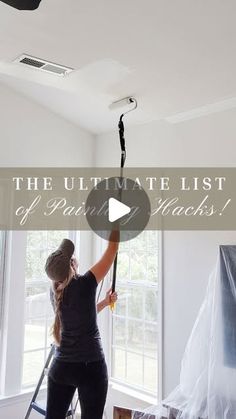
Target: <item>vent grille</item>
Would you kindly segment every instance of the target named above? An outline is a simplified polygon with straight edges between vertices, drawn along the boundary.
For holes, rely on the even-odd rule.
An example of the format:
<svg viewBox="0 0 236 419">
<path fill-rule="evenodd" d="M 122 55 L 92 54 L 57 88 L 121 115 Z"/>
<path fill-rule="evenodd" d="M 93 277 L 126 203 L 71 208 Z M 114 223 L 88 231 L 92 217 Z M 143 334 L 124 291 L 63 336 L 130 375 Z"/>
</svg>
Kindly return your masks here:
<svg viewBox="0 0 236 419">
<path fill-rule="evenodd" d="M 30 67 L 42 71 L 55 74 L 59 76 L 64 76 L 69 73 L 73 71 L 73 69 L 65 66 L 60 65 L 47 61 L 30 56 L 24 54 L 17 58 L 14 62 L 29 66 Z"/>
<path fill-rule="evenodd" d="M 32 66 L 38 68 L 42 67 L 44 64 L 44 63 L 28 57 L 26 57 L 21 60 L 20 59 L 20 63 L 26 64 L 30 66 Z"/>
</svg>

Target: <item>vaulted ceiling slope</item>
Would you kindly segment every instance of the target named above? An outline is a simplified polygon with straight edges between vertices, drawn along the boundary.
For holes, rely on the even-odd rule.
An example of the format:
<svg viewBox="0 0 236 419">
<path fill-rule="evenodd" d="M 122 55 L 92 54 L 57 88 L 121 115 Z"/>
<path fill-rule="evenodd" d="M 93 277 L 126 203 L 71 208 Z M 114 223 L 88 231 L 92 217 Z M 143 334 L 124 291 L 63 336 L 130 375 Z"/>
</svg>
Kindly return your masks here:
<svg viewBox="0 0 236 419">
<path fill-rule="evenodd" d="M 236 34 L 235 16 L 236 12 L 236 0 L 182 0 L 178 1 L 162 0 L 85 0 L 42 0 L 39 9 L 33 12 L 19 12 L 0 2 L 0 81 L 95 134 L 116 128 L 118 112 L 108 110 L 109 103 L 128 95 L 134 95 L 139 102 L 138 110 L 129 117 L 129 124 L 143 123 L 153 120 L 166 119 L 170 122 L 178 122 L 178 115 L 183 118 L 198 116 L 200 110 L 210 111 L 212 106 L 235 106 L 236 88 L 236 56 L 235 52 Z M 26 67 L 13 61 L 24 53 L 73 68 L 74 72 L 62 77 Z"/>
</svg>

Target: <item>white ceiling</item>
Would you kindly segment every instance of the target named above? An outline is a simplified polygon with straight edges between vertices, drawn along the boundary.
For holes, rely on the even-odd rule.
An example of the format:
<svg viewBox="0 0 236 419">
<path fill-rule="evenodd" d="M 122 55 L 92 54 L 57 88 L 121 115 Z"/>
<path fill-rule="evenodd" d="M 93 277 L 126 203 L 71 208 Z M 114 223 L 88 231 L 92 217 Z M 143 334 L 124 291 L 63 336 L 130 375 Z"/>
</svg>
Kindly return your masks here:
<svg viewBox="0 0 236 419">
<path fill-rule="evenodd" d="M 121 111 L 110 111 L 108 107 L 112 101 L 132 94 L 138 99 L 138 110 L 129 114 L 128 120 L 130 124 L 146 122 L 165 118 L 171 122 L 178 120 L 178 114 L 193 117 L 195 107 L 197 117 L 199 109 L 209 109 L 216 103 L 229 103 L 229 107 L 236 106 L 236 56 L 235 52 L 236 34 L 235 18 L 236 14 L 236 4 L 235 0 L 112 0 L 42 0 L 40 8 L 33 12 L 19 12 L 0 2 L 0 81 L 29 97 L 75 123 L 94 133 L 99 133 L 116 128 L 118 115 Z M 24 53 L 74 68 L 74 72 L 63 78 L 38 71 L 12 62 L 18 56 Z"/>
</svg>

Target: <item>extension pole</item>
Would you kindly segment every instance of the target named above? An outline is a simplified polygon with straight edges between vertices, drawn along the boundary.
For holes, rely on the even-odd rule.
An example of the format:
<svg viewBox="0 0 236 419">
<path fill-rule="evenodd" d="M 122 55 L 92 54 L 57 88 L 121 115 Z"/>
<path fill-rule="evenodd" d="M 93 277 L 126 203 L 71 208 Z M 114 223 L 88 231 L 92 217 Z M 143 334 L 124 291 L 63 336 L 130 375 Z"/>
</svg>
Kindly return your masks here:
<svg viewBox="0 0 236 419">
<path fill-rule="evenodd" d="M 129 103 L 135 103 L 135 107 L 131 109 L 121 115 L 120 118 L 118 126 L 119 130 L 120 145 L 121 151 L 120 173 L 120 177 L 122 181 L 123 176 L 123 171 L 126 159 L 126 150 L 124 132 L 124 126 L 123 119 L 124 115 L 133 110 L 137 108 L 137 103 L 136 99 L 132 98 L 128 98 Z M 112 293 L 114 293 L 116 289 L 116 279 L 117 269 L 118 255 L 118 251 L 117 253 L 114 262 L 113 266 L 112 285 Z M 119 191 L 119 198 L 121 201 L 122 195 L 122 187 L 121 187 Z M 110 307 L 113 312 L 115 305 L 115 304 L 111 302 Z M 121 183 L 122 186 L 122 182 Z"/>
</svg>

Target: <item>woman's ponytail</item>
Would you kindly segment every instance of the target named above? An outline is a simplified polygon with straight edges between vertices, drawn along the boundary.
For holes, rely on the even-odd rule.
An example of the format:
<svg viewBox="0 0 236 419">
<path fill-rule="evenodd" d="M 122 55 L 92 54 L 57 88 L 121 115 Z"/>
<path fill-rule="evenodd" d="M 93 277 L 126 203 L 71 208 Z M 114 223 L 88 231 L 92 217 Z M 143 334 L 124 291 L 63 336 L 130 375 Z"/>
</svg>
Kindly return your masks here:
<svg viewBox="0 0 236 419">
<path fill-rule="evenodd" d="M 53 285 L 54 297 L 55 317 L 54 322 L 52 326 L 52 334 L 57 345 L 60 345 L 61 339 L 61 327 L 60 310 L 60 306 L 62 302 L 65 288 L 68 286 L 75 274 L 73 270 L 71 270 L 70 274 L 71 275 L 62 282 L 54 282 Z"/>
</svg>

